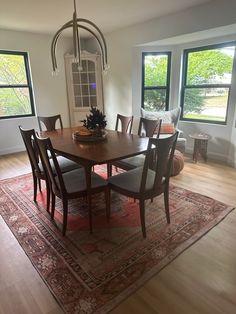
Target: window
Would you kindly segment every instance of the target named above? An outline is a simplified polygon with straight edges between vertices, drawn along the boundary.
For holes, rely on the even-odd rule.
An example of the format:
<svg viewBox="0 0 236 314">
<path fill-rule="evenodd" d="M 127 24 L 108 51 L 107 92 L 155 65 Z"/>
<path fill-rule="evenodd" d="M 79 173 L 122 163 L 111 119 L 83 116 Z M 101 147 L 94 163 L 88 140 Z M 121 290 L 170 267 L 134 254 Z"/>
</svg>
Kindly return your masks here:
<svg viewBox="0 0 236 314">
<path fill-rule="evenodd" d="M 32 87 L 30 75 L 28 58 L 27 53 L 23 52 L 13 52 L 0 50 L 0 119 L 14 118 L 18 117 L 31 116 L 35 115 L 33 99 Z"/>
<path fill-rule="evenodd" d="M 231 86 L 231 80 L 234 56 L 235 48 L 235 42 L 227 43 L 193 49 L 188 49 L 184 50 L 183 68 L 182 91 L 181 98 L 182 114 L 181 119 L 184 120 L 222 124 L 226 124 L 227 116 L 228 103 Z"/>
<path fill-rule="evenodd" d="M 167 110 L 169 106 L 169 90 L 170 76 L 171 52 L 158 52 L 146 53 L 146 52 L 142 54 L 142 107 L 146 110 L 152 111 Z"/>
</svg>

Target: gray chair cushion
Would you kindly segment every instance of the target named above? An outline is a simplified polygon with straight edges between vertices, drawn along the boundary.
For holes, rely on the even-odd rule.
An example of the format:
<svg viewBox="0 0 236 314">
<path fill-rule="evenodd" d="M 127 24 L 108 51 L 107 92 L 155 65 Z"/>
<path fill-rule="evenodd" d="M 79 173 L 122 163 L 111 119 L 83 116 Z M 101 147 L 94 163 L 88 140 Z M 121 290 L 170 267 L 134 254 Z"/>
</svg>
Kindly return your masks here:
<svg viewBox="0 0 236 314">
<path fill-rule="evenodd" d="M 79 169 L 68 172 L 62 174 L 65 186 L 68 193 L 72 193 L 81 191 L 85 191 L 87 189 L 86 184 L 86 180 L 84 167 Z M 107 185 L 107 181 L 97 174 L 93 172 L 91 174 L 91 188 L 105 187 Z M 58 179 L 56 176 L 56 180 L 58 184 Z"/>
<path fill-rule="evenodd" d="M 57 156 L 57 159 L 62 173 L 63 173 L 74 170 L 75 169 L 81 168 L 81 166 L 77 163 L 66 158 L 62 156 Z M 53 170 L 54 173 L 55 171 L 54 164 L 52 160 L 50 160 L 51 165 Z M 39 167 L 42 172 L 43 172 L 43 168 L 41 163 L 39 163 Z"/>
<path fill-rule="evenodd" d="M 120 163 L 122 166 L 128 169 L 136 168 L 138 167 L 142 167 L 144 164 L 145 159 L 145 155 L 141 154 L 143 155 L 140 155 L 123 159 L 117 162 L 116 163 L 118 167 Z"/>
<path fill-rule="evenodd" d="M 108 179 L 108 182 L 112 185 L 131 192 L 138 193 L 139 193 L 140 189 L 140 186 L 142 177 L 143 167 L 138 167 L 138 168 L 113 176 Z M 150 169 L 149 168 L 148 172 L 146 184 L 146 191 L 152 189 L 153 187 L 154 180 L 155 176 L 155 172 Z"/>
</svg>

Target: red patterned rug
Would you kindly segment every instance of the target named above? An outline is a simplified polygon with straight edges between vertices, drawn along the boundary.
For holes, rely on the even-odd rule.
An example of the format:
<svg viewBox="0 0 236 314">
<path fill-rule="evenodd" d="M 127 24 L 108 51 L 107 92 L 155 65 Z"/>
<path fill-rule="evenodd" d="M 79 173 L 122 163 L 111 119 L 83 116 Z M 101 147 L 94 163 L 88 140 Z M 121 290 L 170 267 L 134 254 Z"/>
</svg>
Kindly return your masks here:
<svg viewBox="0 0 236 314">
<path fill-rule="evenodd" d="M 167 225 L 164 209 L 163 196 L 157 197 L 153 203 L 146 201 L 146 215 L 147 237 L 144 241 L 142 236 L 139 217 L 138 203 L 117 194 L 112 193 L 112 214 L 109 224 L 106 220 L 103 194 L 96 196 L 93 201 L 93 234 L 89 234 L 87 206 L 82 200 L 76 200 L 70 203 L 70 208 L 67 237 L 62 238 L 60 229 L 62 220 L 60 199 L 57 203 L 56 224 L 52 222 L 45 209 L 45 191 L 39 195 L 37 205 L 32 200 L 32 178 L 30 174 L 0 181 L 0 214 L 3 218 L 33 264 L 61 306 L 65 313 L 106 313 L 122 301 L 182 252 L 206 233 L 224 218 L 233 208 L 214 199 L 171 185 L 170 194 L 170 202 L 171 224 Z M 98 171 L 104 171 L 98 167 Z"/>
</svg>

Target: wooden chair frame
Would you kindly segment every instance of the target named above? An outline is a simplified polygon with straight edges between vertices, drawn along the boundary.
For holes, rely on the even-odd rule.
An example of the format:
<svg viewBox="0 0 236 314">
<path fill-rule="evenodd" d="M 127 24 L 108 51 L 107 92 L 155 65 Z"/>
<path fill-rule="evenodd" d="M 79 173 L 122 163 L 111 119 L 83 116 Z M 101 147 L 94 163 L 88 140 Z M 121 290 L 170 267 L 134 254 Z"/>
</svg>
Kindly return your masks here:
<svg viewBox="0 0 236 314">
<path fill-rule="evenodd" d="M 34 192 L 34 196 L 33 198 L 35 203 L 37 200 L 37 192 L 38 186 L 41 193 L 41 180 L 43 180 L 46 182 L 47 204 L 47 211 L 49 211 L 50 205 L 50 187 L 48 178 L 46 172 L 41 170 L 39 166 L 39 150 L 36 139 L 36 134 L 34 129 L 23 129 L 20 125 L 19 128 L 24 142 L 29 159 L 31 167 L 33 179 Z"/>
<path fill-rule="evenodd" d="M 110 214 L 110 206 L 109 191 L 106 181 L 103 185 L 91 186 L 90 192 L 89 194 L 87 188 L 81 189 L 78 188 L 75 192 L 68 192 L 66 187 L 60 167 L 57 160 L 55 152 L 52 146 L 50 138 L 41 138 L 37 137 L 37 144 L 38 142 L 40 156 L 44 165 L 47 170 L 50 181 L 50 184 L 52 192 L 52 201 L 51 218 L 54 219 L 55 205 L 55 198 L 56 196 L 62 200 L 63 206 L 63 223 L 62 234 L 65 235 L 66 233 L 67 222 L 68 212 L 68 200 L 83 197 L 90 198 L 87 199 L 89 210 L 89 220 L 90 232 L 92 232 L 92 219 L 91 196 L 93 194 L 103 192 L 105 193 L 106 209 L 106 215 L 108 221 Z M 68 172 L 67 171 L 67 175 L 71 173 L 75 176 L 79 176 L 83 175 L 85 181 L 85 172 L 83 166 L 82 168 Z M 49 161 L 50 155 L 55 168 L 55 172 L 53 172 L 51 162 Z M 93 183 L 93 172 L 91 175 L 91 180 Z M 102 180 L 105 181 L 98 175 L 94 174 Z"/>
<path fill-rule="evenodd" d="M 62 121 L 61 116 L 60 114 L 56 115 L 47 117 L 39 116 L 37 117 L 40 131 L 42 131 L 42 123 L 43 123 L 47 131 L 52 131 L 56 130 L 56 124 L 58 119 L 59 121 L 61 131 L 63 129 L 63 125 Z"/>
<path fill-rule="evenodd" d="M 115 130 L 118 131 L 119 129 L 119 124 L 121 127 L 121 132 L 124 133 L 130 133 L 132 132 L 133 120 L 133 116 L 124 116 L 120 114 L 117 114 L 116 124 L 115 126 Z"/>
<path fill-rule="evenodd" d="M 110 189 L 127 196 L 139 200 L 140 217 L 142 229 L 143 237 L 146 238 L 145 215 L 145 200 L 150 199 L 152 200 L 155 197 L 163 193 L 164 197 L 165 208 L 167 223 L 170 223 L 169 202 L 169 184 L 172 162 L 178 136 L 178 132 L 169 137 L 165 138 L 149 138 L 148 148 L 145 160 L 144 166 L 115 176 L 108 179 Z M 127 182 L 128 176 L 134 175 L 139 172 L 141 173 L 140 186 L 139 190 L 134 192 L 132 188 L 128 189 L 123 188 L 120 184 L 122 178 Z M 152 187 L 147 190 L 146 188 L 147 184 L 147 179 L 150 174 L 154 174 L 154 178 L 153 182 Z M 115 183 L 119 182 L 119 184 Z"/>
<path fill-rule="evenodd" d="M 142 132 L 143 133 L 144 131 L 144 136 L 149 137 L 153 137 L 155 134 L 158 139 L 160 133 L 161 123 L 162 121 L 159 119 L 154 120 L 143 118 L 141 117 L 139 122 L 138 133 L 139 136 L 143 136 Z M 108 176 L 109 178 L 112 174 L 112 165 L 116 167 L 116 171 L 118 167 L 119 168 L 120 168 L 127 171 L 135 168 L 137 166 L 130 164 L 132 163 L 129 164 L 125 161 L 128 159 L 124 159 L 120 160 L 108 165 Z M 132 157 L 135 158 L 137 157 Z"/>
</svg>

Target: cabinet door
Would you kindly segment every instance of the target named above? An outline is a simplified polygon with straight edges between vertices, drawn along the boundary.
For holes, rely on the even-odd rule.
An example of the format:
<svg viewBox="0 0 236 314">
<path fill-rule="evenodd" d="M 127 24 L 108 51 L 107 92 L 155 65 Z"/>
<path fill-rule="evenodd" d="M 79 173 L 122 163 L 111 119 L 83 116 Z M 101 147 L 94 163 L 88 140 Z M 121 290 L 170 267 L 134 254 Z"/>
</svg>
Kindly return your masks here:
<svg viewBox="0 0 236 314">
<path fill-rule="evenodd" d="M 78 64 L 74 62 L 73 57 L 69 55 L 65 56 L 66 74 L 68 96 L 68 100 L 70 115 L 70 123 L 72 127 L 75 126 L 81 125 L 81 121 L 85 119 L 90 110 L 91 106 L 95 107 L 103 111 L 103 100 L 102 81 L 102 77 L 100 56 L 96 54 L 82 54 L 81 58 L 82 62 L 82 69 L 78 69 Z"/>
</svg>

